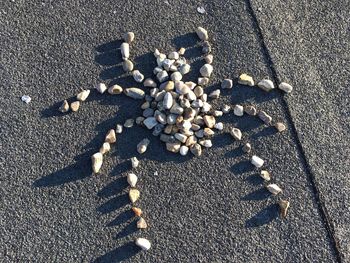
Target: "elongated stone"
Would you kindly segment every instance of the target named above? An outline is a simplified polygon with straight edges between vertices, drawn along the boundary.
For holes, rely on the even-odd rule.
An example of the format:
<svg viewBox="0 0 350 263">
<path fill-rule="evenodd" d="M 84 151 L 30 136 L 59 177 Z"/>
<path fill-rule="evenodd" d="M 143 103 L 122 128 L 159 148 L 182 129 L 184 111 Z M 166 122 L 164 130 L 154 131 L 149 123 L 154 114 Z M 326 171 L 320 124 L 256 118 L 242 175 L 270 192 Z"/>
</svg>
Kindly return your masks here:
<svg viewBox="0 0 350 263">
<path fill-rule="evenodd" d="M 130 159 L 132 166 L 132 168 L 137 168 L 139 164 L 139 160 L 135 157 L 133 157 Z"/>
<path fill-rule="evenodd" d="M 288 211 L 288 210 L 290 206 L 290 202 L 286 200 L 280 200 L 279 203 L 280 210 L 280 214 L 282 218 L 286 218 Z"/>
<path fill-rule="evenodd" d="M 259 82 L 258 82 L 257 86 L 261 89 L 267 92 L 268 92 L 274 89 L 274 84 L 271 80 L 267 79 L 264 79 Z"/>
<path fill-rule="evenodd" d="M 285 82 L 283 82 L 279 84 L 278 88 L 286 92 L 287 93 L 288 93 L 292 92 L 293 88 L 291 85 Z"/>
<path fill-rule="evenodd" d="M 205 60 L 207 64 L 212 64 L 213 60 L 213 55 L 212 54 L 208 54 L 207 56 L 206 54 Z"/>
<path fill-rule="evenodd" d="M 165 109 L 170 109 L 173 105 L 174 101 L 172 96 L 170 92 L 167 92 L 164 97 L 163 101 L 163 105 Z"/>
<path fill-rule="evenodd" d="M 259 157 L 255 155 L 253 155 L 251 161 L 252 164 L 258 168 L 262 167 L 264 163 L 264 160 L 263 160 Z"/>
<path fill-rule="evenodd" d="M 203 119 L 205 123 L 208 128 L 213 128 L 216 122 L 215 117 L 209 115 L 205 115 L 203 118 Z"/>
<path fill-rule="evenodd" d="M 135 216 L 140 217 L 142 214 L 142 210 L 140 208 L 136 207 L 132 207 L 132 211 L 134 212 Z"/>
<path fill-rule="evenodd" d="M 259 111 L 258 116 L 266 125 L 269 125 L 271 123 L 272 119 L 272 117 L 265 112 L 263 111 Z"/>
<path fill-rule="evenodd" d="M 98 152 L 99 153 L 95 153 L 91 158 L 92 162 L 92 169 L 94 173 L 98 173 L 99 172 L 101 167 L 102 167 L 103 160 L 103 156 L 102 153 Z"/>
<path fill-rule="evenodd" d="M 213 91 L 209 94 L 209 97 L 215 99 L 219 98 L 221 92 L 220 89 L 217 89 Z"/>
<path fill-rule="evenodd" d="M 134 188 L 136 186 L 138 179 L 138 177 L 133 173 L 129 173 L 127 176 L 127 181 L 130 186 Z"/>
<path fill-rule="evenodd" d="M 82 102 L 86 100 L 88 97 L 90 93 L 90 90 L 85 90 L 81 91 L 80 93 L 78 93 L 76 97 L 77 99 L 78 100 Z"/>
<path fill-rule="evenodd" d="M 128 59 L 127 59 L 123 61 L 122 65 L 123 69 L 125 72 L 129 72 L 133 71 L 134 67 L 134 64 Z"/>
<path fill-rule="evenodd" d="M 116 84 L 114 85 L 109 88 L 108 89 L 108 93 L 112 95 L 122 94 L 121 93 L 123 92 L 123 88 L 120 86 Z"/>
<path fill-rule="evenodd" d="M 132 70 L 132 74 L 135 81 L 139 83 L 142 83 L 144 79 L 144 75 L 138 70 L 134 70 L 133 72 Z"/>
<path fill-rule="evenodd" d="M 270 173 L 266 170 L 262 170 L 260 173 L 260 177 L 264 179 L 266 181 L 270 181 L 271 179 Z"/>
<path fill-rule="evenodd" d="M 151 248 L 151 244 L 150 241 L 144 238 L 137 238 L 135 242 L 135 244 L 143 250 L 147 251 L 148 250 Z"/>
<path fill-rule="evenodd" d="M 133 87 L 131 88 L 126 88 L 124 91 L 125 95 L 134 99 L 143 99 L 145 96 L 145 92 L 141 89 Z"/>
<path fill-rule="evenodd" d="M 150 144 L 150 140 L 146 138 L 144 138 L 144 139 L 140 141 L 141 142 L 137 145 L 137 149 L 138 153 L 143 154 L 145 152 L 146 152 L 147 149 L 149 144 Z"/>
<path fill-rule="evenodd" d="M 257 111 L 255 107 L 251 105 L 246 105 L 245 107 L 244 105 L 244 110 L 248 115 L 255 116 L 257 113 Z"/>
<path fill-rule="evenodd" d="M 166 143 L 166 147 L 168 151 L 175 153 L 179 152 L 181 145 L 181 143 L 179 142 L 175 142 L 173 143 Z"/>
<path fill-rule="evenodd" d="M 242 148 L 243 152 L 248 153 L 251 151 L 251 147 L 250 143 L 246 143 Z"/>
<path fill-rule="evenodd" d="M 151 78 L 147 78 L 143 83 L 144 87 L 149 87 L 156 88 L 157 86 L 156 82 L 152 79 Z"/>
<path fill-rule="evenodd" d="M 282 189 L 276 184 L 270 184 L 265 187 L 269 190 L 267 191 L 269 191 L 274 195 L 276 195 L 282 192 Z"/>
<path fill-rule="evenodd" d="M 252 77 L 246 74 L 242 74 L 239 76 L 238 83 L 243 85 L 254 86 L 254 81 Z"/>
<path fill-rule="evenodd" d="M 282 131 L 286 130 L 286 128 L 285 124 L 281 123 L 282 122 L 278 122 L 274 125 L 278 132 L 284 132 Z"/>
<path fill-rule="evenodd" d="M 134 203 L 139 199 L 140 195 L 140 194 L 139 190 L 135 189 L 136 188 L 131 188 L 129 191 L 129 198 L 132 203 Z"/>
<path fill-rule="evenodd" d="M 189 150 L 189 147 L 188 147 L 184 145 L 180 147 L 180 153 L 182 156 L 186 156 Z"/>
<path fill-rule="evenodd" d="M 208 34 L 207 30 L 201 27 L 199 27 L 196 29 L 196 33 L 200 40 L 208 40 Z"/>
<path fill-rule="evenodd" d="M 130 55 L 130 51 L 129 44 L 125 42 L 123 43 L 122 43 L 120 47 L 121 51 L 121 53 L 123 60 L 124 60 L 128 59 Z"/>
</svg>

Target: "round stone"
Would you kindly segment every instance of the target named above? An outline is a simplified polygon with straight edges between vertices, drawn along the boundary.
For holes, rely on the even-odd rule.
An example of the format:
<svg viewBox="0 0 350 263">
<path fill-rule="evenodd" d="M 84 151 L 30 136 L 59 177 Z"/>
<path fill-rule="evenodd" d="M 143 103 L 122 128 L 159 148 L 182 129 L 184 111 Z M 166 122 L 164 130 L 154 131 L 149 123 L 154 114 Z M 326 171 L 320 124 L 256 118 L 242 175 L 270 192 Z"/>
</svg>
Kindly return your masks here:
<svg viewBox="0 0 350 263">
<path fill-rule="evenodd" d="M 209 64 L 207 64 L 203 65 L 200 69 L 200 74 L 204 77 L 208 77 L 208 79 L 211 75 L 213 71 L 213 66 Z"/>
<path fill-rule="evenodd" d="M 233 86 L 233 81 L 230 79 L 224 79 L 221 84 L 221 88 L 224 89 L 231 89 Z"/>
</svg>

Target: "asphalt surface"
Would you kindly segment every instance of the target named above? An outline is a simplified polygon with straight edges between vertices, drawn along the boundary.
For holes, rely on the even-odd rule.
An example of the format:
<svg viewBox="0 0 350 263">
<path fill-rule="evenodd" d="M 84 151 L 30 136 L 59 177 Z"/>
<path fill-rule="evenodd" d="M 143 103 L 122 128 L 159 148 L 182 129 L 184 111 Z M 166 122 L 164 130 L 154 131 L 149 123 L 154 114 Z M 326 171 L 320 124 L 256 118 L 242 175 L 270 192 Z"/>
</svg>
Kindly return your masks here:
<svg viewBox="0 0 350 263">
<path fill-rule="evenodd" d="M 0 261 L 7 262 L 338 262 L 341 249 L 342 259 L 347 260 L 347 232 L 346 189 L 348 126 L 347 96 L 346 81 L 349 72 L 337 70 L 343 61 L 335 54 L 347 56 L 345 46 L 329 54 L 335 62 L 319 53 L 312 44 L 312 38 L 323 39 L 320 35 L 304 37 L 306 54 L 286 40 L 277 44 L 272 40 L 288 34 L 294 37 L 290 41 L 297 41 L 302 31 L 286 24 L 295 20 L 289 19 L 279 28 L 262 14 L 255 17 L 258 7 L 284 22 L 285 7 L 266 3 L 239 1 L 167 1 L 125 1 L 99 3 L 92 1 L 37 2 L 11 1 L 1 3 L 1 75 L 0 104 L 1 132 L 0 243 L 1 248 Z M 155 64 L 152 54 L 155 47 L 167 52 L 185 45 L 187 49 L 186 56 L 193 60 L 193 70 L 189 77 L 194 80 L 202 63 L 194 29 L 201 24 L 208 29 L 213 47 L 215 73 L 208 91 L 215 89 L 224 77 L 236 78 L 241 72 L 248 72 L 257 79 L 265 77 L 287 79 L 294 85 L 296 91 L 287 96 L 276 90 L 268 94 L 257 89 L 237 85 L 212 104 L 218 107 L 226 103 L 253 103 L 270 113 L 273 118 L 286 122 L 288 130 L 281 135 L 249 116 L 239 118 L 229 114 L 220 119 L 229 126 L 238 126 L 244 131 L 244 140 L 252 144 L 255 153 L 267 160 L 266 166 L 284 190 L 283 197 L 291 200 L 291 209 L 287 220 L 279 219 L 276 198 L 268 194 L 247 156 L 242 153 L 240 145 L 224 132 L 213 138 L 214 148 L 204 151 L 202 158 L 182 157 L 167 152 L 163 144 L 142 126 L 129 129 L 119 136 L 117 144 L 105 162 L 100 175 L 91 175 L 90 156 L 99 149 L 106 132 L 116 124 L 140 115 L 139 102 L 123 96 L 101 95 L 93 92 L 77 113 L 64 115 L 57 112 L 58 103 L 64 99 L 71 98 L 82 88 L 91 88 L 101 80 L 109 84 L 118 83 L 125 87 L 137 85 L 130 76 L 123 76 L 118 48 L 122 32 L 133 30 L 137 38 L 132 48 L 132 56 L 138 67 L 148 78 Z M 145 212 L 145 218 L 151 227 L 145 231 L 137 231 L 130 210 L 125 176 L 131 169 L 128 159 L 137 155 L 142 163 L 135 171 L 140 177 L 141 200 L 137 203 Z M 134 238 L 143 236 L 151 240 L 153 248 L 147 252 L 139 251 L 133 243 Z M 152 139 L 150 148 L 142 157 L 136 153 L 136 144 L 145 137 Z M 332 27 L 326 27 L 324 39 L 317 46 L 330 43 L 334 38 L 326 38 Z M 24 93 L 32 97 L 31 104 L 25 104 L 19 99 Z M 207 15 L 197 14 L 196 7 L 204 5 Z M 290 13 L 301 14 L 301 10 L 291 4 Z M 269 61 L 263 42 L 269 50 L 274 64 Z M 306 24 L 311 33 L 316 22 Z M 326 74 L 327 70 L 334 70 L 336 78 Z M 346 46 L 345 35 L 340 37 Z M 257 23 L 262 27 L 260 36 Z M 334 235 L 339 242 L 334 245 Z M 331 227 L 325 212 L 331 219 Z M 311 58 L 318 62 L 310 63 Z"/>
</svg>

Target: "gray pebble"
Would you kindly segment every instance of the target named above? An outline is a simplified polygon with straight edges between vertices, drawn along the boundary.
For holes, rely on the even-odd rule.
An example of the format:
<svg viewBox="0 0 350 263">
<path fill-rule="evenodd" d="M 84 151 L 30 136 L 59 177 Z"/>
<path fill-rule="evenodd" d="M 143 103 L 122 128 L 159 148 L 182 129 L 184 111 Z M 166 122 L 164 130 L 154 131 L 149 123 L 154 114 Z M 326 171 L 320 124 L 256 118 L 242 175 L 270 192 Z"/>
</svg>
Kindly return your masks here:
<svg viewBox="0 0 350 263">
<path fill-rule="evenodd" d="M 207 85 L 209 82 L 209 78 L 205 77 L 203 78 L 198 78 L 198 85 L 203 86 Z"/>
<path fill-rule="evenodd" d="M 128 59 L 127 59 L 123 61 L 122 66 L 124 71 L 126 72 L 130 72 L 134 69 L 134 65 L 133 65 L 132 61 L 131 61 Z"/>
<path fill-rule="evenodd" d="M 259 82 L 258 82 L 257 86 L 261 89 L 267 92 L 268 92 L 274 89 L 274 84 L 271 80 L 267 79 L 264 79 Z"/>
<path fill-rule="evenodd" d="M 124 124 L 125 129 L 126 128 L 130 128 L 133 127 L 134 123 L 134 119 L 127 119 Z"/>
<path fill-rule="evenodd" d="M 213 71 L 213 66 L 209 64 L 207 64 L 203 65 L 200 69 L 200 74 L 204 77 L 208 77 L 208 79 L 211 75 Z"/>
<path fill-rule="evenodd" d="M 143 99 L 145 96 L 145 92 L 141 89 L 133 87 L 132 88 L 128 88 L 124 90 L 124 93 L 129 97 L 130 97 L 134 99 Z"/>
<path fill-rule="evenodd" d="M 154 112 L 154 110 L 150 108 L 148 108 L 144 110 L 142 115 L 146 118 L 151 117 L 153 116 Z"/>
<path fill-rule="evenodd" d="M 135 119 L 135 123 L 138 125 L 143 125 L 143 120 L 144 122 L 145 118 L 141 116 L 140 116 Z"/>
<path fill-rule="evenodd" d="M 157 124 L 154 128 L 152 134 L 154 136 L 159 136 L 162 132 L 165 126 L 162 124 Z"/>
<path fill-rule="evenodd" d="M 143 82 L 144 78 L 144 76 L 139 70 L 135 70 L 131 72 L 133 73 L 132 74 L 135 81 L 139 83 Z"/>
<path fill-rule="evenodd" d="M 59 108 L 59 111 L 63 113 L 65 113 L 69 111 L 69 104 L 67 100 L 64 100 Z"/>
<path fill-rule="evenodd" d="M 221 88 L 224 89 L 231 89 L 233 86 L 233 81 L 230 79 L 224 79 L 221 84 Z"/>
<path fill-rule="evenodd" d="M 143 83 L 144 87 L 149 87 L 156 88 L 157 86 L 156 82 L 152 79 L 151 78 L 147 78 Z"/>
<path fill-rule="evenodd" d="M 245 107 L 244 105 L 244 110 L 248 115 L 255 116 L 257 113 L 257 111 L 255 107 L 251 105 L 246 105 Z"/>
<path fill-rule="evenodd" d="M 180 81 L 182 78 L 182 74 L 179 72 L 176 72 L 172 73 L 170 77 L 172 81 Z"/>
<path fill-rule="evenodd" d="M 198 157 L 201 156 L 202 152 L 202 148 L 200 144 L 196 143 L 190 147 L 190 150 L 192 154 Z"/>
<path fill-rule="evenodd" d="M 153 117 L 149 117 L 145 119 L 143 123 L 144 123 L 144 124 L 148 129 L 152 129 L 153 128 L 158 124 L 157 120 Z"/>
<path fill-rule="evenodd" d="M 196 29 L 196 33 L 200 40 L 208 40 L 208 34 L 207 30 L 201 27 L 199 27 Z"/>
<path fill-rule="evenodd" d="M 174 102 L 173 98 L 170 92 L 166 92 L 166 93 L 163 99 L 163 104 L 165 109 L 170 109 L 172 106 Z"/>
<path fill-rule="evenodd" d="M 207 64 L 212 64 L 213 60 L 213 55 L 212 54 L 208 54 L 207 56 L 206 54 L 205 60 Z"/>
<path fill-rule="evenodd" d="M 184 64 L 180 66 L 179 71 L 182 75 L 185 75 L 189 73 L 191 68 L 192 67 L 188 64 Z"/>
<path fill-rule="evenodd" d="M 176 140 L 174 136 L 165 134 L 160 134 L 160 141 L 167 143 L 172 143 L 176 142 Z"/>
<path fill-rule="evenodd" d="M 159 82 L 163 82 L 169 79 L 169 75 L 168 75 L 167 71 L 164 70 L 160 72 L 156 75 Z"/>
<path fill-rule="evenodd" d="M 229 105 L 224 105 L 222 108 L 223 113 L 225 113 L 225 114 L 230 112 L 231 108 Z"/>
<path fill-rule="evenodd" d="M 271 123 L 272 119 L 272 117 L 267 114 L 267 113 L 263 111 L 259 111 L 258 116 L 266 125 L 269 125 Z"/>
<path fill-rule="evenodd" d="M 117 124 L 116 127 L 116 133 L 121 134 L 123 130 L 123 126 L 121 124 Z"/>
<path fill-rule="evenodd" d="M 246 143 L 242 148 L 243 152 L 248 153 L 251 151 L 251 147 L 250 143 Z"/>
<path fill-rule="evenodd" d="M 147 149 L 149 144 L 150 144 L 150 140 L 146 138 L 142 139 L 144 140 L 141 140 L 137 146 L 137 149 L 138 153 L 143 154 L 145 152 L 146 152 Z"/>
<path fill-rule="evenodd" d="M 287 93 L 288 93 L 292 92 L 293 88 L 290 84 L 283 82 L 279 84 L 278 88 L 286 92 Z"/>
</svg>

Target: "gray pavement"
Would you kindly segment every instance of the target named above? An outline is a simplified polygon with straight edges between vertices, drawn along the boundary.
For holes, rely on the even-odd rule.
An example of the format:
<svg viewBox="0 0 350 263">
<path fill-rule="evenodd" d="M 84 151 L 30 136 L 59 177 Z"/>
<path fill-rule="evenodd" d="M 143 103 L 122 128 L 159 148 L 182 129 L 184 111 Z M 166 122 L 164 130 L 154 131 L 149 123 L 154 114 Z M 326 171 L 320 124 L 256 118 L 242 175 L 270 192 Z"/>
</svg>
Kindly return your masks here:
<svg viewBox="0 0 350 263">
<path fill-rule="evenodd" d="M 318 39 L 320 48 L 334 40 L 328 37 L 331 27 L 325 28 L 324 34 L 302 38 L 309 44 L 304 46 L 306 54 L 286 40 L 277 44 L 272 40 L 288 34 L 294 36 L 291 43 L 298 43 L 300 32 L 292 27 L 294 20 L 285 15 L 285 7 L 253 1 L 252 6 L 246 1 L 153 1 L 124 1 L 87 1 L 41 2 L 10 1 L 1 3 L 1 51 L 0 128 L 1 132 L 0 243 L 1 248 L 0 261 L 7 262 L 339 262 L 339 250 L 344 262 L 348 259 L 346 195 L 347 148 L 348 123 L 346 79 L 349 72 L 338 70 L 335 79 L 325 73 L 342 65 L 341 55 L 347 56 L 345 47 L 328 54 L 337 62 L 321 57 L 311 39 Z M 131 78 L 122 74 L 117 48 L 122 32 L 133 30 L 137 39 L 132 48 L 132 56 L 141 71 L 150 76 L 155 63 L 151 51 L 157 47 L 165 51 L 184 46 L 188 48 L 187 55 L 193 59 L 193 72 L 189 75 L 194 80 L 203 60 L 195 60 L 201 54 L 193 31 L 199 25 L 205 26 L 210 33 L 215 60 L 212 84 L 207 90 L 213 90 L 224 77 L 235 78 L 239 73 L 248 72 L 258 79 L 265 77 L 286 79 L 295 85 L 295 92 L 287 96 L 278 91 L 267 94 L 257 89 L 237 85 L 214 104 L 219 107 L 225 103 L 253 103 L 289 125 L 286 133 L 278 134 L 254 118 L 228 115 L 220 119 L 226 124 L 241 127 L 257 154 L 264 157 L 275 181 L 285 189 L 283 197 L 290 199 L 292 206 L 287 220 L 280 220 L 275 197 L 269 195 L 238 143 L 223 132 L 214 138 L 214 148 L 205 151 L 201 158 L 183 157 L 166 152 L 163 145 L 145 129 L 137 126 L 120 135 L 116 146 L 105 162 L 100 175 L 91 175 L 90 156 L 99 149 L 107 130 L 128 118 L 138 116 L 140 103 L 123 96 L 115 97 L 94 93 L 76 114 L 57 114 L 57 102 L 73 96 L 81 87 L 90 88 L 100 80 L 125 86 L 135 85 Z M 140 175 L 141 206 L 151 227 L 145 231 L 137 231 L 130 212 L 125 175 L 130 169 L 129 158 L 136 155 L 136 144 L 144 137 L 151 138 L 151 147 L 141 158 L 141 165 L 135 172 Z M 138 250 L 131 241 L 140 235 L 152 240 L 152 249 L 146 253 Z M 263 37 L 259 33 L 254 16 L 261 5 L 266 15 L 272 16 L 283 25 L 278 27 L 262 14 L 257 14 Z M 27 105 L 19 100 L 24 93 L 30 95 L 33 101 Z M 208 13 L 204 15 L 196 13 L 197 5 L 204 5 Z M 273 63 L 269 63 L 263 41 L 269 50 Z M 290 14 L 302 12 L 290 7 Z M 311 35 L 313 25 L 307 23 Z M 347 46 L 345 37 L 339 36 Z"/>
</svg>

